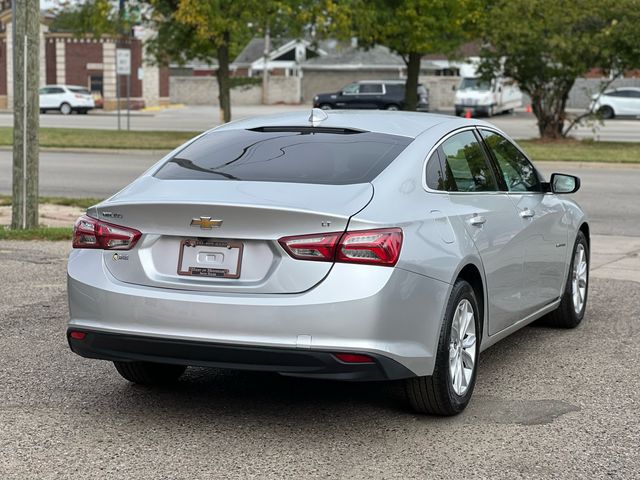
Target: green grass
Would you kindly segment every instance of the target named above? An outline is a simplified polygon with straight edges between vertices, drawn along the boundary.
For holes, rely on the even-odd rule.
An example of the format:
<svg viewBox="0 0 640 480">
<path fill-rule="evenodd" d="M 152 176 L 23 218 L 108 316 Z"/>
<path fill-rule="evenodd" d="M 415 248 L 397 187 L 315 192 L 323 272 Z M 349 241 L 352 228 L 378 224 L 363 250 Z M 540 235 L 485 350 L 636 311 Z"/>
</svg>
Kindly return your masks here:
<svg viewBox="0 0 640 480">
<path fill-rule="evenodd" d="M 538 140 L 522 140 L 517 142 L 534 161 L 552 161 L 626 163 L 640 163 L 640 143 L 622 142 L 597 142 L 586 140 L 579 141 L 575 140 L 567 140 L 551 142 L 546 142 Z"/>
<path fill-rule="evenodd" d="M 155 131 L 122 131 L 90 129 L 54 128 L 40 128 L 40 147 L 119 149 L 147 149 L 170 150 L 199 134 L 199 132 Z M 13 142 L 12 127 L 0 127 L 0 146 L 11 146 Z"/>
<path fill-rule="evenodd" d="M 90 129 L 40 128 L 40 146 L 45 147 L 69 148 L 146 149 L 171 150 L 199 133 L 197 132 L 155 131 L 121 131 Z M 581 141 L 568 139 L 552 142 L 537 140 L 523 140 L 518 142 L 535 161 L 568 161 L 622 163 L 640 163 L 640 143 L 622 142 L 596 142 L 588 140 Z M 11 146 L 13 141 L 11 127 L 0 127 L 0 146 Z"/>
<path fill-rule="evenodd" d="M 43 204 L 45 203 L 66 206 L 72 206 L 85 209 L 102 201 L 102 199 L 96 198 L 79 198 L 57 197 L 40 196 L 39 199 L 39 203 Z M 9 195 L 0 195 L 0 206 L 7 206 L 12 204 L 12 197 Z"/>
<path fill-rule="evenodd" d="M 73 229 L 69 227 L 43 227 L 21 230 L 13 230 L 4 227 L 0 227 L 0 240 L 46 240 L 50 241 L 71 240 Z"/>
</svg>

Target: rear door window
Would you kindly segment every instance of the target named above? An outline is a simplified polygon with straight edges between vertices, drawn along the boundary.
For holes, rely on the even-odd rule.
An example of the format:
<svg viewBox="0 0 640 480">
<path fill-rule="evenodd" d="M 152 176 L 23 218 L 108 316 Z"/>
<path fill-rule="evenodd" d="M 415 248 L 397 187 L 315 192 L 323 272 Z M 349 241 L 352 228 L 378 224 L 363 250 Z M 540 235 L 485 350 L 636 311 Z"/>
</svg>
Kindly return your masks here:
<svg viewBox="0 0 640 480">
<path fill-rule="evenodd" d="M 382 94 L 383 89 L 381 84 L 361 84 L 360 86 L 359 93 L 362 94 Z"/>
<path fill-rule="evenodd" d="M 443 183 L 447 191 L 472 192 L 497 191 L 497 187 L 493 171 L 478 140 L 472 131 L 468 130 L 452 136 L 443 143 L 440 148 L 444 172 Z"/>
<path fill-rule="evenodd" d="M 178 153 L 155 173 L 156 178 L 169 179 L 195 179 L 303 183 L 344 185 L 370 182 L 384 170 L 406 147 L 413 140 L 407 137 L 368 132 L 361 132 L 305 127 L 278 127 L 249 130 L 231 130 L 209 133 L 198 139 Z"/>
<path fill-rule="evenodd" d="M 91 93 L 88 89 L 84 88 L 73 87 L 69 87 L 69 89 L 71 92 L 85 95 L 91 95 Z"/>
</svg>

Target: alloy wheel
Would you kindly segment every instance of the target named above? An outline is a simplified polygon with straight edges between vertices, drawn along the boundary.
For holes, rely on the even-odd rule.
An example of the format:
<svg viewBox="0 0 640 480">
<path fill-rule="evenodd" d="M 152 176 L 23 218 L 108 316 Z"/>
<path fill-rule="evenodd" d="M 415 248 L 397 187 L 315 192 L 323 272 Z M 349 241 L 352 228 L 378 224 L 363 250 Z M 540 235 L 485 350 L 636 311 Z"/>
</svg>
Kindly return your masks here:
<svg viewBox="0 0 640 480">
<path fill-rule="evenodd" d="M 573 305 L 576 313 L 579 315 L 583 308 L 586 298 L 588 275 L 588 265 L 586 251 L 583 245 L 579 243 L 577 246 L 574 256 L 572 278 L 572 293 Z"/>
<path fill-rule="evenodd" d="M 472 379 L 475 367 L 476 359 L 476 327 L 473 307 L 468 299 L 462 299 L 456 308 L 453 319 L 450 336 L 449 355 L 449 364 L 450 378 L 454 392 L 459 396 L 463 396 L 466 392 Z"/>
</svg>

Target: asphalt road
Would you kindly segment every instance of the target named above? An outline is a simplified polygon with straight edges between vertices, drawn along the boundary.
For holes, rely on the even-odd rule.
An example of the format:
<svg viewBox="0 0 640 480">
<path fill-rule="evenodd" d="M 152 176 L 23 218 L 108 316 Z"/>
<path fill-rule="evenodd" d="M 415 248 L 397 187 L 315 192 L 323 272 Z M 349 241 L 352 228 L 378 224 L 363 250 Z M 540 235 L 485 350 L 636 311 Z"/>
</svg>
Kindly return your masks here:
<svg viewBox="0 0 640 480">
<path fill-rule="evenodd" d="M 181 108 L 172 108 L 152 113 L 134 113 L 131 117 L 131 130 L 172 130 L 203 131 L 221 123 L 219 109 L 215 107 L 197 106 L 190 106 Z M 595 124 L 581 127 L 572 134 L 577 137 L 613 141 L 640 141 L 640 119 L 627 118 L 606 121 L 604 126 Z M 74 115 L 66 116 L 56 113 L 49 113 L 40 116 L 41 127 L 50 127 L 117 129 L 117 116 L 112 113 L 91 112 L 87 115 Z M 535 118 L 531 113 L 526 113 L 521 109 L 513 115 L 498 115 L 489 120 L 516 139 L 534 138 L 538 136 Z M 257 105 L 255 106 L 233 106 L 233 120 L 252 116 L 300 110 L 309 111 L 311 105 L 279 105 L 267 106 Z M 12 126 L 12 114 L 2 113 L 0 117 L 0 126 Z M 122 123 L 124 129 L 125 123 L 123 118 Z M 450 114 L 454 112 L 442 112 Z"/>
<path fill-rule="evenodd" d="M 88 197 L 106 198 L 122 188 L 162 157 L 162 152 L 118 153 L 53 152 L 42 152 L 40 162 L 40 191 L 42 195 L 55 196 Z M 592 218 L 595 233 L 640 236 L 640 222 L 634 221 L 640 217 L 640 168 L 629 166 L 602 166 L 582 165 L 571 163 L 540 162 L 538 166 L 547 176 L 553 172 L 574 173 L 582 178 L 582 186 L 576 197 Z M 11 151 L 0 151 L 0 193 L 11 193 Z"/>
<path fill-rule="evenodd" d="M 67 312 L 64 282 L 68 243 L 2 241 L 0 245 L 0 353 L 0 479 L 72 479 L 327 478 L 424 478 L 640 479 L 640 415 L 638 394 L 640 283 L 592 278 L 587 316 L 579 329 L 565 331 L 533 326 L 524 329 L 482 353 L 475 393 L 468 410 L 455 418 L 436 418 L 409 413 L 397 384 L 355 384 L 285 378 L 273 374 L 232 372 L 210 369 L 191 369 L 175 388 L 147 388 L 130 385 L 119 377 L 110 363 L 79 358 L 69 351 L 64 335 Z"/>
</svg>

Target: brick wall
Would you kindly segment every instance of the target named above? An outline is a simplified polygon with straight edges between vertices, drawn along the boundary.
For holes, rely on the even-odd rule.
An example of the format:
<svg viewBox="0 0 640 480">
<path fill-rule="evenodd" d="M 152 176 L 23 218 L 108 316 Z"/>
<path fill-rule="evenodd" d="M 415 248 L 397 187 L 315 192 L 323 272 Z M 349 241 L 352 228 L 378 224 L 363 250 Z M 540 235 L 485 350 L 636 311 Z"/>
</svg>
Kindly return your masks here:
<svg viewBox="0 0 640 480">
<path fill-rule="evenodd" d="M 218 105 L 218 82 L 216 77 L 206 77 L 188 76 L 184 77 L 170 76 L 170 95 L 172 103 L 181 103 L 189 105 Z M 268 99 L 268 104 L 300 104 L 301 81 L 299 77 L 279 77 L 270 77 Z M 231 90 L 231 105 L 257 105 L 262 103 L 262 85 L 244 85 L 236 87 Z"/>
<path fill-rule="evenodd" d="M 103 70 L 87 70 L 87 63 L 102 63 L 102 44 L 98 42 L 80 42 L 68 41 L 65 46 L 65 58 L 66 62 L 65 75 L 65 83 L 71 85 L 89 86 L 89 74 L 101 75 Z"/>
<path fill-rule="evenodd" d="M 56 72 L 56 46 L 54 40 L 49 39 L 45 41 L 45 60 L 46 76 L 45 83 L 49 85 L 57 83 Z"/>
<path fill-rule="evenodd" d="M 6 42 L 4 38 L 0 38 L 0 95 L 7 95 L 7 49 Z"/>
</svg>

